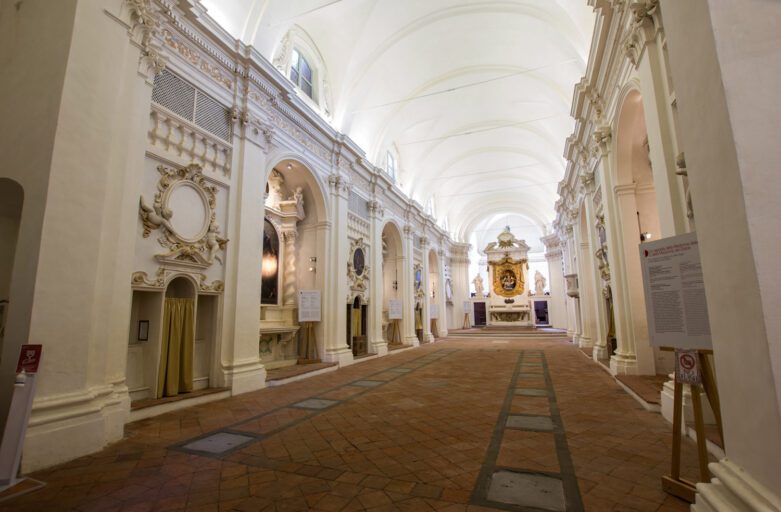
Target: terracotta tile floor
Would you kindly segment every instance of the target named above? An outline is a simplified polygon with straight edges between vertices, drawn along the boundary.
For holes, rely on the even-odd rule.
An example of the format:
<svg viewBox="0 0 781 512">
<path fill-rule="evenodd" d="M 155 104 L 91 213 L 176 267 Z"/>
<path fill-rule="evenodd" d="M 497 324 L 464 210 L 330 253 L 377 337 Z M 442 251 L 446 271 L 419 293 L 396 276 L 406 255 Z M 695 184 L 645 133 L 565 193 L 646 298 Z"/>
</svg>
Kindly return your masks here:
<svg viewBox="0 0 781 512">
<path fill-rule="evenodd" d="M 30 476 L 48 483 L 44 489 L 0 504 L 0 510 L 29 511 L 155 511 L 420 510 L 471 511 L 496 509 L 476 505 L 476 484 L 487 464 L 564 476 L 567 467 L 573 468 L 582 510 L 662 511 L 689 510 L 686 504 L 661 492 L 660 477 L 668 472 L 671 447 L 670 427 L 660 415 L 645 411 L 606 374 L 567 341 L 519 339 L 496 345 L 487 339 L 445 340 L 300 381 L 166 414 L 127 425 L 125 439 L 97 453 Z M 536 417 L 560 416 L 569 464 L 556 449 L 555 433 L 518 430 L 498 425 L 502 414 Z M 197 455 L 182 448 L 186 444 L 217 430 L 252 436 L 251 442 L 222 455 Z M 691 479 L 696 475 L 696 450 L 692 442 L 684 440 L 683 474 Z M 291 406 L 310 398 L 336 400 L 336 404 L 321 410 Z M 546 397 L 519 395 L 520 389 L 552 390 L 550 406 Z M 380 383 L 366 387 L 365 380 Z"/>
</svg>

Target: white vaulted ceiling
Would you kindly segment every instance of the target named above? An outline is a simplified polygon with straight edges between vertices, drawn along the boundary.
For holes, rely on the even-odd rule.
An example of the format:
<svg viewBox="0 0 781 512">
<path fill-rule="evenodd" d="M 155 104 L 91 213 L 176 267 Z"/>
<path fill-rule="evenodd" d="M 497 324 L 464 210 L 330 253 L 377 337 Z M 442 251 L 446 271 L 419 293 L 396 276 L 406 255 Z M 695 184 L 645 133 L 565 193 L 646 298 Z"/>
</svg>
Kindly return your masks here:
<svg viewBox="0 0 781 512">
<path fill-rule="evenodd" d="M 459 240 L 468 241 L 471 230 L 488 219 L 509 215 L 522 217 L 544 232 L 554 217 L 557 184 L 564 174 L 563 145 L 575 122 L 569 116 L 573 85 L 584 75 L 594 18 L 586 0 L 201 0 L 211 16 L 236 37 L 254 46 L 271 61 L 285 35 L 294 26 L 300 27 L 317 46 L 325 64 L 333 104 L 331 124 L 357 142 L 376 165 L 384 167 L 387 148 L 396 148 L 399 158 L 397 179 L 404 191 L 424 206 L 434 198 L 434 211 L 441 224 L 446 217 L 449 229 Z"/>
</svg>

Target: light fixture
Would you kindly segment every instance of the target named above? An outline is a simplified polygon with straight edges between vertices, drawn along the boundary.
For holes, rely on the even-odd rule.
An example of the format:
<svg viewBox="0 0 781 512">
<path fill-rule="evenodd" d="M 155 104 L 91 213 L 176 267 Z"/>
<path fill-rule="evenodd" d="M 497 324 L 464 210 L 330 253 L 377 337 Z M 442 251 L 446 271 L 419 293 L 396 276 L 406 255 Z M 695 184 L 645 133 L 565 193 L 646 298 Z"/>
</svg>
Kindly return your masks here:
<svg viewBox="0 0 781 512">
<path fill-rule="evenodd" d="M 396 280 L 394 280 L 392 285 L 394 290 L 398 290 L 398 281 Z"/>
<path fill-rule="evenodd" d="M 642 229 L 640 219 L 640 215 L 639 211 L 635 213 L 637 213 L 637 217 L 638 229 L 640 233 L 640 241 L 643 242 L 650 240 L 653 236 L 651 232 L 645 231 L 645 233 Z"/>
<path fill-rule="evenodd" d="M 275 275 L 278 267 L 277 260 L 275 256 L 271 253 L 267 253 L 263 255 L 262 262 L 262 277 L 270 277 Z"/>
<path fill-rule="evenodd" d="M 311 272 L 316 272 L 316 267 L 317 257 L 310 257 L 309 259 L 310 263 L 310 266 L 308 270 Z"/>
<path fill-rule="evenodd" d="M 292 165 L 291 163 L 287 163 L 286 168 L 288 171 L 292 170 Z"/>
</svg>

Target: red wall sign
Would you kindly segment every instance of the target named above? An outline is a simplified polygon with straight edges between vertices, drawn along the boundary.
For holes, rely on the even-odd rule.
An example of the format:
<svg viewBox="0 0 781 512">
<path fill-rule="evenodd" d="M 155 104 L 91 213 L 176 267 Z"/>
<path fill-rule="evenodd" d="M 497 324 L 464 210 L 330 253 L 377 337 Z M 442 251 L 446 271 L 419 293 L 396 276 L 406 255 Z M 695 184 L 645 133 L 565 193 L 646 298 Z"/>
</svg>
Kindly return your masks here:
<svg viewBox="0 0 781 512">
<path fill-rule="evenodd" d="M 21 373 L 23 371 L 27 373 L 36 373 L 41 359 L 42 351 L 42 344 L 27 344 L 21 346 L 19 359 L 16 371 L 17 373 Z"/>
</svg>

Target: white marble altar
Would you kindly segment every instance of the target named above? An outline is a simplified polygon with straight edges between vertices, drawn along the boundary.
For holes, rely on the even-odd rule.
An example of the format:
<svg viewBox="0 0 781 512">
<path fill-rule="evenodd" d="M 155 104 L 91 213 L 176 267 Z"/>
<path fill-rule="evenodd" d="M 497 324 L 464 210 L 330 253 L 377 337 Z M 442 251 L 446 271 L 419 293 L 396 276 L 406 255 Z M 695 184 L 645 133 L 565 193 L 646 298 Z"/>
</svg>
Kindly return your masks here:
<svg viewBox="0 0 781 512">
<path fill-rule="evenodd" d="M 499 234 L 496 242 L 491 242 L 483 251 L 486 255 L 489 268 L 489 293 L 487 317 L 487 324 L 497 326 L 503 325 L 510 326 L 531 326 L 533 322 L 531 312 L 528 287 L 528 268 L 527 255 L 529 248 L 525 241 L 516 239 L 508 225 L 503 232 Z"/>
</svg>

